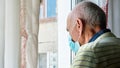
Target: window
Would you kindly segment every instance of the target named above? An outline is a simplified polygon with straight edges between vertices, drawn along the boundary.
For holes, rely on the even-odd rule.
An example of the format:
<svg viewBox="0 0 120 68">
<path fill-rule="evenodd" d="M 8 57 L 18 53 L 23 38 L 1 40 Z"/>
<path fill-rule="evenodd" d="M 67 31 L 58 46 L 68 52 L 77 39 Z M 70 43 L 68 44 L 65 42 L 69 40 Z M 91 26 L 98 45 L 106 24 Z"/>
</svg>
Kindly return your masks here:
<svg viewBox="0 0 120 68">
<path fill-rule="evenodd" d="M 47 18 L 51 17 L 55 17 L 56 15 L 56 0 L 46 0 L 47 2 L 47 7 L 46 5 L 47 11 Z"/>
<path fill-rule="evenodd" d="M 41 0 L 40 8 L 40 12 L 39 19 L 40 17 L 40 22 L 45 22 L 56 21 L 57 12 L 56 11 L 57 5 L 56 4 L 57 0 Z"/>
<path fill-rule="evenodd" d="M 58 28 L 57 24 L 56 9 L 57 8 L 56 3 L 57 0 L 41 0 L 40 7 L 40 13 L 39 18 L 40 16 L 39 21 L 40 21 L 39 24 L 40 22 L 39 27 L 39 33 L 38 42 L 39 40 L 38 47 L 38 55 L 39 53 L 38 59 L 39 57 L 38 64 L 38 68 L 58 68 L 57 65 L 58 64 L 57 60 L 58 60 L 57 56 L 58 52 L 58 47 L 57 49 L 58 45 L 58 37 L 57 39 L 58 35 L 58 31 L 57 28 Z"/>
</svg>

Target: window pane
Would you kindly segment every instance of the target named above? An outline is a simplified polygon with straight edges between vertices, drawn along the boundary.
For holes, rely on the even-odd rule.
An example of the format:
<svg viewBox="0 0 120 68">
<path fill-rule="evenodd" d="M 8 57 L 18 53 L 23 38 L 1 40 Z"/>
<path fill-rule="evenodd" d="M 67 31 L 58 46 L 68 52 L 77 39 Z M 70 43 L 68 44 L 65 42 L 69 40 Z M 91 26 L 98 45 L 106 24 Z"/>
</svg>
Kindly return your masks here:
<svg viewBox="0 0 120 68">
<path fill-rule="evenodd" d="M 55 17 L 56 15 L 56 0 L 47 0 L 47 17 Z"/>
</svg>

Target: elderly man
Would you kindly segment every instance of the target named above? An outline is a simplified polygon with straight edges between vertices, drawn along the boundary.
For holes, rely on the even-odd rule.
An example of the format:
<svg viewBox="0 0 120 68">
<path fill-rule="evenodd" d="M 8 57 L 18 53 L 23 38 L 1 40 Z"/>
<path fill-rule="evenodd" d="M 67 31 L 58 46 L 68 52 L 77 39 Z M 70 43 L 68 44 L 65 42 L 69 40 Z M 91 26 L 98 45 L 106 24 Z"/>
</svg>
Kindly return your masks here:
<svg viewBox="0 0 120 68">
<path fill-rule="evenodd" d="M 80 46 L 81 45 L 78 51 L 77 52 L 76 57 L 74 59 L 72 66 L 72 68 L 120 68 L 120 39 L 115 36 L 110 30 L 106 28 L 106 16 L 103 10 L 95 4 L 91 2 L 86 1 L 82 1 L 84 2 L 81 2 L 76 6 L 75 7 L 68 16 L 67 21 L 67 32 L 68 30 L 70 37 L 71 35 L 71 41 L 74 43 L 79 42 Z M 76 44 L 73 45 L 76 46 Z"/>
</svg>

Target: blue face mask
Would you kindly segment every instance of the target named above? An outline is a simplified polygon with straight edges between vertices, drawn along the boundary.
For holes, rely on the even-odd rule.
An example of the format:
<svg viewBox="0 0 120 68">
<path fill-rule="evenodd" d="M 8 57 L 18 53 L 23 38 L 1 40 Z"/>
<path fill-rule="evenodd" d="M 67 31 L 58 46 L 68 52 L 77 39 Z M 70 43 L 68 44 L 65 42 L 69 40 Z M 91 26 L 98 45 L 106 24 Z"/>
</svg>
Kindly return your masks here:
<svg viewBox="0 0 120 68">
<path fill-rule="evenodd" d="M 79 49 L 80 46 L 78 42 L 74 42 L 71 37 L 70 34 L 68 38 L 70 39 L 68 39 L 70 48 L 71 48 L 73 52 L 77 53 Z"/>
</svg>

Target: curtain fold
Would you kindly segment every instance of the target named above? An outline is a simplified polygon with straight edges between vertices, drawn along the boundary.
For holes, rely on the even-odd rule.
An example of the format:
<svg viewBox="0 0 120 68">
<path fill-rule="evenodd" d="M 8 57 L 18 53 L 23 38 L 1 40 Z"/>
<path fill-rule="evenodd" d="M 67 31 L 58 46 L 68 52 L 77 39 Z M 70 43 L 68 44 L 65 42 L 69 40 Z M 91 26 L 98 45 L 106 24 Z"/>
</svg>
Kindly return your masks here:
<svg viewBox="0 0 120 68">
<path fill-rule="evenodd" d="M 21 0 L 21 36 L 22 40 L 21 41 L 22 44 L 21 47 L 22 45 L 21 50 L 21 55 L 22 53 L 21 60 L 22 58 L 21 68 L 37 68 L 37 64 L 38 60 L 37 61 L 38 57 L 38 39 L 39 23 L 39 14 L 40 0 Z"/>
</svg>

